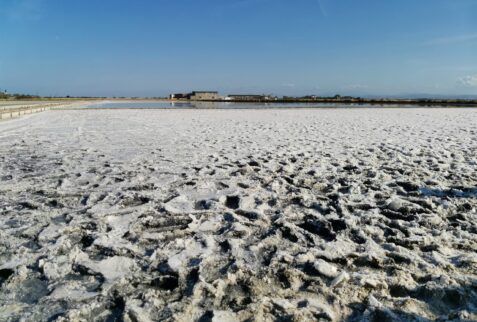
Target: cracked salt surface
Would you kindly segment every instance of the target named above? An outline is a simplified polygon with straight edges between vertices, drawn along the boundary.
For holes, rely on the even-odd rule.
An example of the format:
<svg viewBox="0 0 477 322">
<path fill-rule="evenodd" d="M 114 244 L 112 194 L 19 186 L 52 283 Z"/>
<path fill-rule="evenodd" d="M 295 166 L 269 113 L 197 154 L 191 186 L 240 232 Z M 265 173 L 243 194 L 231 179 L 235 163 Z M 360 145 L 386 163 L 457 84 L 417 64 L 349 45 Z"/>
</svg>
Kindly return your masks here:
<svg viewBox="0 0 477 322">
<path fill-rule="evenodd" d="M 477 166 L 477 109 L 339 109 L 305 110 L 108 110 L 52 111 L 0 124 L 0 321 L 287 321 L 319 320 L 326 321 L 382 321 L 477 320 Z"/>
</svg>

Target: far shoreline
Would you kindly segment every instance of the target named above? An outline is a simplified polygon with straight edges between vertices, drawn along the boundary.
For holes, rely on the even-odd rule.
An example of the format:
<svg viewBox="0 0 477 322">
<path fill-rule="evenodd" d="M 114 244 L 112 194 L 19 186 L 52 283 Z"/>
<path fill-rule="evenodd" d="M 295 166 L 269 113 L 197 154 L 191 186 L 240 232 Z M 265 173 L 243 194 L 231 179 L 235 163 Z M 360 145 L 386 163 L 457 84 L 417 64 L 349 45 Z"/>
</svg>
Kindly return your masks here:
<svg viewBox="0 0 477 322">
<path fill-rule="evenodd" d="M 34 102 L 43 103 L 53 102 L 60 103 L 80 103 L 119 102 L 166 102 L 182 104 L 195 103 L 220 103 L 243 104 L 337 104 L 350 105 L 356 107 L 364 107 L 368 106 L 377 107 L 404 107 L 408 106 L 425 107 L 441 107 L 458 108 L 466 107 L 473 108 L 477 107 L 477 100 L 469 99 L 389 99 L 381 98 L 377 99 L 355 98 L 325 98 L 307 99 L 293 98 L 266 100 L 228 100 L 224 99 L 216 100 L 200 100 L 178 99 L 173 99 L 158 97 L 31 97 L 27 100 L 21 99 L 0 99 L 0 106 L 5 105 L 30 103 Z"/>
<path fill-rule="evenodd" d="M 178 100 L 164 99 L 164 101 L 183 103 L 192 102 L 209 102 L 232 103 L 249 103 L 272 104 L 278 103 L 281 104 L 291 103 L 289 104 L 314 104 L 312 103 L 321 104 L 338 104 L 361 105 L 377 105 L 382 106 L 397 105 L 401 106 L 408 105 L 415 105 L 425 107 L 439 106 L 440 107 L 477 107 L 477 100 L 444 100 L 422 99 L 346 99 L 318 99 L 314 100 L 292 99 L 262 100 Z"/>
</svg>

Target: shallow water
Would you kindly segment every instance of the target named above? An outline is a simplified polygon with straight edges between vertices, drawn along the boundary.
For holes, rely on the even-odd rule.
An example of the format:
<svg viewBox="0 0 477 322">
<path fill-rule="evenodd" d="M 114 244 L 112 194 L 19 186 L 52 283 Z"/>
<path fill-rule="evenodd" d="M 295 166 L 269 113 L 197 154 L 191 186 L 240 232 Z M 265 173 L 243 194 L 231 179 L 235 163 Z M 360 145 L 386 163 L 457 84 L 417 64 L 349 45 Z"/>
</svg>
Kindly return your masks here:
<svg viewBox="0 0 477 322">
<path fill-rule="evenodd" d="M 326 108 L 349 107 L 353 107 L 364 106 L 368 107 L 370 105 L 325 103 L 250 103 L 228 102 L 179 102 L 163 101 L 147 102 L 141 101 L 137 102 L 131 101 L 127 101 L 115 102 L 107 101 L 105 102 L 92 104 L 84 106 L 84 108 L 107 108 L 140 109 L 170 109 L 168 108 L 181 109 L 199 108 L 208 109 L 260 109 L 283 108 Z"/>
</svg>

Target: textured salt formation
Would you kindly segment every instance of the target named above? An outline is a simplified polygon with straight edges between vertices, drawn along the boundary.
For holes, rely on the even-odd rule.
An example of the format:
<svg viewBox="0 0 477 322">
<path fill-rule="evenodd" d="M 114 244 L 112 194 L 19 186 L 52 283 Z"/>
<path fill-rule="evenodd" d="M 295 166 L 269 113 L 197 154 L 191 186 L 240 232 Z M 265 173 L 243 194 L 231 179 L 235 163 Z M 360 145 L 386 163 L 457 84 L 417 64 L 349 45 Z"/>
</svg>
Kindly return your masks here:
<svg viewBox="0 0 477 322">
<path fill-rule="evenodd" d="M 307 320 L 340 321 L 477 320 L 477 129 L 477 109 L 332 109 L 328 110 L 279 110 L 175 111 L 171 110 L 55 111 L 0 124 L 0 320 L 13 321 L 150 321 L 169 320 L 188 321 Z"/>
</svg>

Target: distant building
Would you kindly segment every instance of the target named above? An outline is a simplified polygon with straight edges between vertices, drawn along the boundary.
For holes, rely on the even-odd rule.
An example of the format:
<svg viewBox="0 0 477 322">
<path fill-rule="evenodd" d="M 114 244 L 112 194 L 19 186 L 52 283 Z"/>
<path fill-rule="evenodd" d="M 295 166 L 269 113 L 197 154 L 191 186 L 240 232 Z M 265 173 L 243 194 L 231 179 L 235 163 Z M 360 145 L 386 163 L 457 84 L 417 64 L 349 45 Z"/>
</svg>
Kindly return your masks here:
<svg viewBox="0 0 477 322">
<path fill-rule="evenodd" d="M 235 95 L 230 95 L 227 97 L 231 100 L 240 101 L 264 101 L 273 100 L 273 97 L 266 95 L 262 95 L 244 94 L 246 95 L 240 94 L 233 94 Z"/>
<path fill-rule="evenodd" d="M 222 99 L 219 95 L 217 91 L 193 91 L 192 93 L 188 94 L 187 94 L 186 98 L 190 100 L 203 101 L 207 101 L 220 100 Z"/>
<path fill-rule="evenodd" d="M 186 98 L 187 94 L 179 93 L 175 93 L 177 94 L 173 94 L 169 95 L 169 98 L 172 99 L 182 99 Z"/>
</svg>

